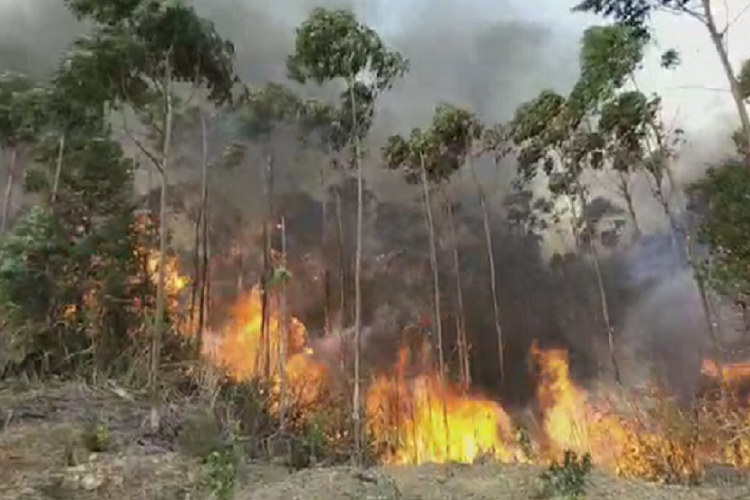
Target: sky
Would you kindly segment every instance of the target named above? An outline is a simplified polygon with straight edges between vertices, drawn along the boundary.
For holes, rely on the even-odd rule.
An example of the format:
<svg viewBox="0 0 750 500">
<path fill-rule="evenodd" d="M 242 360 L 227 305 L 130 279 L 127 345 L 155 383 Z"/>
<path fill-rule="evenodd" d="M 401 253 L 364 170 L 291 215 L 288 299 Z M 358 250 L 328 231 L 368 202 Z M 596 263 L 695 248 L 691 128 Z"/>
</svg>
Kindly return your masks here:
<svg viewBox="0 0 750 500">
<path fill-rule="evenodd" d="M 717 129 L 717 124 L 734 120 L 734 104 L 727 90 L 728 86 L 715 51 L 704 27 L 697 21 L 684 16 L 662 13 L 655 16 L 654 23 L 657 40 L 647 59 L 645 67 L 638 76 L 638 83 L 641 89 L 660 93 L 664 100 L 665 116 L 697 137 L 704 137 L 706 133 Z M 586 26 L 602 21 L 593 15 L 570 12 L 575 0 L 508 0 L 502 3 L 502 9 L 493 9 L 493 5 L 501 4 L 496 0 L 461 0 L 467 9 L 477 9 L 504 20 L 513 19 L 537 22 L 550 28 L 559 39 L 578 38 Z M 717 21 L 721 27 L 729 20 L 733 21 L 729 34 L 730 56 L 735 67 L 739 67 L 742 61 L 750 57 L 750 0 L 714 0 Z M 375 0 L 371 12 L 373 19 L 385 33 L 408 28 L 410 17 L 420 15 L 420 10 L 427 2 L 423 0 L 402 1 L 398 0 Z M 665 71 L 659 65 L 659 55 L 670 46 L 679 49 L 682 59 L 682 65 L 675 70 Z"/>
</svg>

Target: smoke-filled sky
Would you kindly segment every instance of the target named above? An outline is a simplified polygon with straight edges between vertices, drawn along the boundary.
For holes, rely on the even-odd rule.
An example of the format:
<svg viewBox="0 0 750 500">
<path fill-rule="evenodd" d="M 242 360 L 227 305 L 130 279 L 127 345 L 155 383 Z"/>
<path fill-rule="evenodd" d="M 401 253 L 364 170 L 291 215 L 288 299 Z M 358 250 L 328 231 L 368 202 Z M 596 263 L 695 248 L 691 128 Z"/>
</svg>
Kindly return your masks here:
<svg viewBox="0 0 750 500">
<path fill-rule="evenodd" d="M 521 101 L 533 97 L 541 88 L 548 87 L 565 90 L 575 77 L 577 42 L 583 27 L 598 20 L 592 16 L 569 13 L 574 0 L 548 0 L 532 2 L 517 0 L 297 0 L 270 2 L 263 0 L 196 0 L 199 8 L 216 20 L 223 32 L 237 44 L 241 69 L 246 77 L 256 79 L 284 79 L 283 61 L 290 48 L 294 29 L 313 5 L 353 6 L 359 14 L 413 60 L 412 74 L 387 106 L 397 111 L 399 121 L 406 127 L 425 121 L 437 100 L 449 100 L 478 107 L 487 119 L 504 119 Z M 660 48 L 677 47 L 683 52 L 683 66 L 674 72 L 662 72 L 657 65 L 659 49 L 654 49 L 645 70 L 638 80 L 643 88 L 660 92 L 665 98 L 667 113 L 699 138 L 709 129 L 725 129 L 726 116 L 733 118 L 730 99 L 726 89 L 725 79 L 704 29 L 692 19 L 664 14 L 655 18 Z M 81 29 L 65 11 L 62 0 L 0 0 L 0 65 L 30 71 L 49 68 L 57 59 L 71 37 Z M 750 55 L 750 12 L 743 12 L 748 0 L 715 1 L 719 23 L 738 17 L 730 31 L 730 52 L 735 65 Z M 404 121 L 405 104 L 410 117 Z"/>
</svg>

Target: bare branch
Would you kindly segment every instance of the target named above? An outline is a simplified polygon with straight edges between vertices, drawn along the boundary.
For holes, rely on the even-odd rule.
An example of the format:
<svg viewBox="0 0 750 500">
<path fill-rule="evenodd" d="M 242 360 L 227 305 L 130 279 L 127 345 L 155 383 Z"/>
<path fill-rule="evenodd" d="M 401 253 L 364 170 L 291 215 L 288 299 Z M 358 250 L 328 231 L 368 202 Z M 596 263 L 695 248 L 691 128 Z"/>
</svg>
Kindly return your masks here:
<svg viewBox="0 0 750 500">
<path fill-rule="evenodd" d="M 726 34 L 731 27 L 738 22 L 741 17 L 750 10 L 750 3 L 748 3 L 729 21 L 727 23 L 725 29 L 721 32 L 722 35 Z"/>
<path fill-rule="evenodd" d="M 123 128 L 129 138 L 139 149 L 152 163 L 156 168 L 160 174 L 164 174 L 161 163 L 155 155 L 149 149 L 144 146 L 140 140 L 135 137 L 135 135 L 129 127 L 127 123 L 127 119 L 124 113 L 122 113 Z"/>
</svg>

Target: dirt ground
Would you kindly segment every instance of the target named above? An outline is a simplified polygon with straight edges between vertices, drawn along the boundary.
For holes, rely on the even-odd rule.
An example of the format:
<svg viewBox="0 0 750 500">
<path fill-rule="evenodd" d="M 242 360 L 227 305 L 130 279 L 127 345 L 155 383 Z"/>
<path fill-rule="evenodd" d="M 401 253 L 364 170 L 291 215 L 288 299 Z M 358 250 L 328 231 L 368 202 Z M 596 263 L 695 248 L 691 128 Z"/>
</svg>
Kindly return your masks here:
<svg viewBox="0 0 750 500">
<path fill-rule="evenodd" d="M 188 454 L 175 445 L 178 426 L 153 434 L 146 431 L 148 412 L 142 395 L 128 393 L 113 385 L 95 389 L 81 385 L 64 384 L 35 387 L 5 383 L 0 386 L 0 500 L 200 500 L 213 498 L 205 467 L 198 458 Z M 539 490 L 538 477 L 542 469 L 530 466 L 488 464 L 405 467 L 382 467 L 364 470 L 344 467 L 291 471 L 282 466 L 265 463 L 245 463 L 240 466 L 235 498 L 241 500 L 532 500 Z M 594 471 L 585 497 L 594 500 L 750 500 L 750 478 L 731 471 L 715 471 L 698 487 L 666 486 L 619 479 Z M 96 422 L 106 422 L 109 446 L 99 453 L 91 452 L 92 444 L 84 442 Z"/>
</svg>

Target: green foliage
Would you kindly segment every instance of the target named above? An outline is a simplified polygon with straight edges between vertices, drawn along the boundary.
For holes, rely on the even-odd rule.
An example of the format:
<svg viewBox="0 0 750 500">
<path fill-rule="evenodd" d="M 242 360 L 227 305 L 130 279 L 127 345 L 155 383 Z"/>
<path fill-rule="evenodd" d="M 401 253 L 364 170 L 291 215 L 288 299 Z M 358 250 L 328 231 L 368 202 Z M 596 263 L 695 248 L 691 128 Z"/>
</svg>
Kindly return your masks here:
<svg viewBox="0 0 750 500">
<path fill-rule="evenodd" d="M 403 76 L 408 71 L 409 63 L 400 53 L 388 49 L 376 31 L 358 21 L 352 12 L 344 10 L 331 10 L 323 8 L 315 8 L 309 17 L 296 31 L 295 52 L 286 60 L 290 78 L 300 83 L 305 83 L 311 80 L 319 84 L 338 79 L 346 80 L 346 89 L 341 93 L 339 106 L 333 114 L 321 113 L 322 108 L 311 108 L 309 116 L 317 116 L 316 124 L 323 125 L 321 118 L 328 120 L 322 131 L 328 146 L 335 150 L 340 150 L 347 144 L 352 144 L 364 138 L 371 128 L 374 112 L 374 104 L 378 93 L 390 88 L 396 78 Z"/>
<path fill-rule="evenodd" d="M 408 69 L 408 63 L 400 53 L 388 50 L 377 32 L 371 28 L 359 22 L 352 12 L 345 10 L 331 10 L 319 7 L 315 9 L 296 31 L 296 41 L 294 54 L 288 58 L 287 65 L 290 76 L 293 80 L 304 83 L 311 79 L 319 84 L 338 78 L 343 78 L 352 86 L 355 78 L 365 71 L 373 78 L 374 87 L 379 91 L 388 89 L 396 78 L 402 76 Z"/>
<path fill-rule="evenodd" d="M 543 498 L 560 497 L 568 500 L 577 500 L 584 496 L 587 484 L 588 476 L 592 468 L 591 456 L 588 453 L 580 457 L 573 451 L 566 449 L 562 463 L 555 461 L 549 466 L 548 470 L 541 474 L 540 478 L 542 482 L 542 491 L 540 496 Z"/>
<path fill-rule="evenodd" d="M 112 440 L 109 428 L 106 423 L 97 418 L 92 418 L 87 424 L 83 433 L 83 439 L 86 449 L 91 452 L 98 453 L 109 451 L 112 446 Z"/>
<path fill-rule="evenodd" d="M 110 98 L 119 98 L 138 102 L 151 87 L 152 80 L 165 79 L 168 61 L 170 77 L 174 81 L 187 82 L 197 86 L 204 85 L 209 91 L 209 97 L 213 102 L 224 103 L 231 99 L 233 86 L 237 81 L 233 66 L 234 46 L 219 36 L 213 24 L 197 15 L 193 7 L 181 0 L 124 0 L 112 2 L 104 0 L 68 0 L 68 4 L 76 15 L 84 19 L 91 19 L 101 24 L 88 39 L 82 39 L 80 45 L 102 65 L 95 82 L 106 83 Z"/>
<path fill-rule="evenodd" d="M 437 108 L 430 127 L 426 130 L 414 129 L 408 139 L 395 135 L 388 138 L 382 153 L 388 169 L 403 171 L 407 181 L 411 183 L 419 183 L 424 168 L 428 182 L 439 183 L 447 180 L 462 166 L 468 155 L 472 154 L 473 145 L 483 137 L 483 126 L 476 116 L 466 110 L 442 103 Z"/>
<path fill-rule="evenodd" d="M 745 165 L 738 163 L 730 163 L 720 167 L 709 169 L 705 177 L 691 186 L 689 192 L 700 216 L 699 239 L 709 247 L 711 256 L 709 273 L 711 284 L 722 292 L 733 296 L 750 294 L 750 244 L 747 235 L 750 230 L 750 204 L 747 197 L 750 192 L 750 173 Z"/>
<path fill-rule="evenodd" d="M 740 89 L 741 94 L 744 99 L 750 99 L 750 59 L 744 62 L 741 68 L 738 78 Z"/>
<path fill-rule="evenodd" d="M 684 7 L 689 7 L 694 0 L 583 0 L 574 7 L 574 11 L 594 13 L 613 20 L 618 23 L 629 27 L 635 30 L 638 37 L 647 40 L 652 38 L 648 24 L 653 13 L 660 8 L 674 11 Z"/>
<path fill-rule="evenodd" d="M 28 78 L 19 73 L 0 73 L 0 147 L 13 146 L 20 142 L 32 140 L 38 127 L 39 114 L 37 105 L 39 93 Z"/>
<path fill-rule="evenodd" d="M 210 487 L 216 500 L 231 500 L 235 495 L 237 479 L 238 458 L 237 452 L 233 446 L 228 446 L 222 449 L 213 451 L 206 457 L 205 462 Z"/>
<path fill-rule="evenodd" d="M 622 87 L 642 62 L 645 44 L 643 40 L 635 35 L 634 31 L 631 27 L 616 25 L 590 27 L 584 32 L 581 51 L 579 58 L 581 71 L 579 79 L 570 96 L 571 106 L 579 112 L 584 113 L 589 111 L 602 101 L 612 98 L 616 90 Z"/>
<path fill-rule="evenodd" d="M 270 83 L 265 86 L 257 89 L 246 88 L 240 100 L 240 120 L 243 134 L 250 137 L 261 137 L 265 139 L 277 128 L 285 124 L 294 123 L 303 112 L 303 103 L 297 95 L 285 86 L 275 83 Z"/>
</svg>

